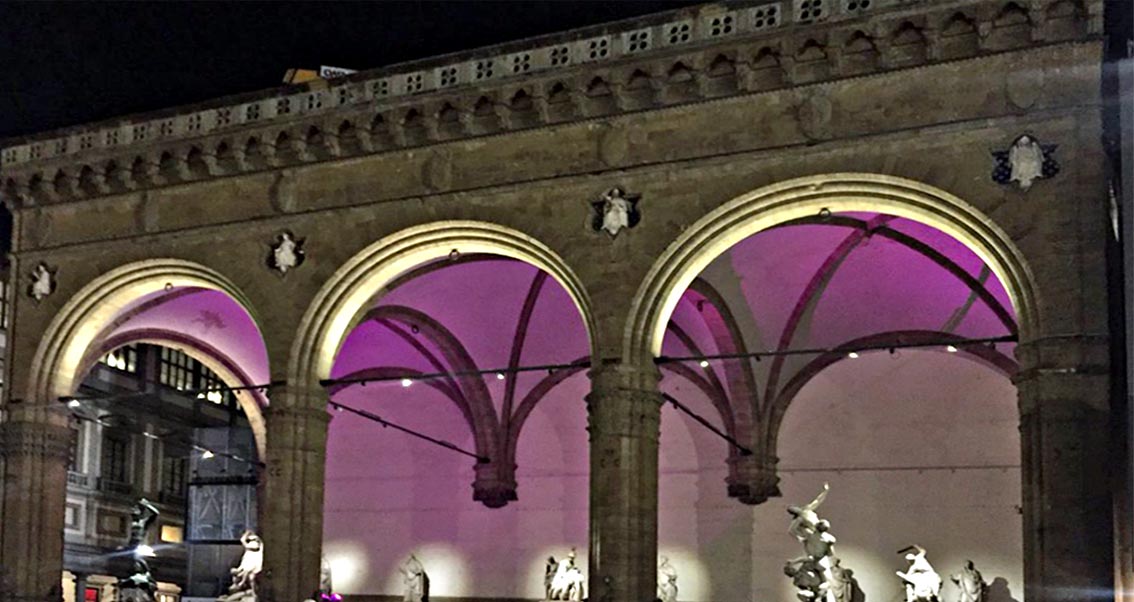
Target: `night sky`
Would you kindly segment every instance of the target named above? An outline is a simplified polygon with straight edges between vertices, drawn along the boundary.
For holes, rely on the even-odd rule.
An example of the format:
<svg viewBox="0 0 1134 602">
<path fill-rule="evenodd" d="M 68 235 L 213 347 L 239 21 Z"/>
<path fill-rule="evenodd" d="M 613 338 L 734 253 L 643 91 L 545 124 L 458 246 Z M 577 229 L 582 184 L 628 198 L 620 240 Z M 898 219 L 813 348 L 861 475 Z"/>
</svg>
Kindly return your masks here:
<svg viewBox="0 0 1134 602">
<path fill-rule="evenodd" d="M 281 2 L 103 3 L 0 2 L 0 139 L 280 85 L 287 68 L 317 68 L 321 65 L 365 69 L 696 4 L 700 2 L 648 0 L 523 2 L 519 1 L 300 3 Z"/>
</svg>

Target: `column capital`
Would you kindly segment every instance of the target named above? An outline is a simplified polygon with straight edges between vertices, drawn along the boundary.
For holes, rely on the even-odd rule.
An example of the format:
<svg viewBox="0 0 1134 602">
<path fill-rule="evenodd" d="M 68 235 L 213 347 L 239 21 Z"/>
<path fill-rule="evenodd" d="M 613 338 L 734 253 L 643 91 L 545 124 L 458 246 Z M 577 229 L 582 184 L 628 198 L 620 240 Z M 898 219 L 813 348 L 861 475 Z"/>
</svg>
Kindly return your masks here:
<svg viewBox="0 0 1134 602">
<path fill-rule="evenodd" d="M 1043 335 L 1021 341 L 1016 345 L 1015 354 L 1020 365 L 1020 370 L 1014 378 L 1016 382 L 1028 378 L 1031 372 L 1040 369 L 1072 369 L 1078 372 L 1106 372 L 1109 366 L 1110 346 L 1109 335 L 1103 334 L 1080 333 L 1075 334 Z"/>
<path fill-rule="evenodd" d="M 10 457 L 22 455 L 69 461 L 73 452 L 73 432 L 71 428 L 51 423 L 19 420 L 10 420 L 0 424 L 0 457 Z"/>
<path fill-rule="evenodd" d="M 271 386 L 268 396 L 270 401 L 268 411 L 283 411 L 289 409 L 324 409 L 330 396 L 323 386 L 303 386 L 287 384 Z"/>
<path fill-rule="evenodd" d="M 603 436 L 611 437 L 648 438 L 656 441 L 660 432 L 660 409 L 663 399 L 657 385 L 657 370 L 651 366 L 652 371 L 630 370 L 617 366 L 591 371 L 592 390 L 586 397 L 588 412 L 588 430 L 592 439 Z"/>
<path fill-rule="evenodd" d="M 660 370 L 652 362 L 645 365 L 631 365 L 619 363 L 596 366 L 591 369 L 588 374 L 592 383 L 592 392 L 602 394 L 613 390 L 642 391 L 656 393 L 661 377 Z"/>
</svg>

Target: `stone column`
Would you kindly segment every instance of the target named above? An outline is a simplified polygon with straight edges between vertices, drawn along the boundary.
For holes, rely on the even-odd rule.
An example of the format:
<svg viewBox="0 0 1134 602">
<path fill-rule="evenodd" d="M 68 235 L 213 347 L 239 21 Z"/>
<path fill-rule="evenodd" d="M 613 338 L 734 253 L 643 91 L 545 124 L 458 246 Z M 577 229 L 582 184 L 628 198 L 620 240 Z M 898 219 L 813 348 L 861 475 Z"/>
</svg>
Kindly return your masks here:
<svg viewBox="0 0 1134 602">
<path fill-rule="evenodd" d="M 1025 583 L 1024 599 L 1030 602 L 1056 602 L 1091 599 L 1113 599 L 1115 583 L 1111 485 L 1115 470 L 1121 471 L 1122 455 L 1112 456 L 1108 372 L 1108 353 L 1106 339 L 1082 336 L 1054 338 L 1019 344 L 1017 353 L 1022 369 L 1014 379 L 1018 389 L 1021 420 L 1024 563 Z"/>
<path fill-rule="evenodd" d="M 261 504 L 260 531 L 265 547 L 264 593 L 268 601 L 291 602 L 305 599 L 318 589 L 322 540 L 326 443 L 329 417 L 325 409 L 326 395 L 323 391 L 299 391 L 285 388 L 274 392 L 272 404 L 266 412 L 267 436 L 264 499 Z"/>
<path fill-rule="evenodd" d="M 640 368 L 601 367 L 591 371 L 592 391 L 587 397 L 590 441 L 590 531 L 588 597 L 595 602 L 651 602 L 656 599 L 659 423 L 662 399 L 658 390 L 658 370 L 652 365 Z"/>
<path fill-rule="evenodd" d="M 73 435 L 63 413 L 55 413 L 42 406 L 9 404 L 7 420 L 0 425 L 0 461 L 2 465 L 3 483 L 0 502 L 0 565 L 3 571 L 0 589 L 6 601 L 55 602 L 62 599 L 63 543 L 64 515 L 67 468 L 73 449 Z"/>
<path fill-rule="evenodd" d="M 85 598 L 85 593 L 87 585 L 87 579 L 88 575 L 84 573 L 74 573 L 74 590 L 75 602 L 84 602 Z"/>
</svg>

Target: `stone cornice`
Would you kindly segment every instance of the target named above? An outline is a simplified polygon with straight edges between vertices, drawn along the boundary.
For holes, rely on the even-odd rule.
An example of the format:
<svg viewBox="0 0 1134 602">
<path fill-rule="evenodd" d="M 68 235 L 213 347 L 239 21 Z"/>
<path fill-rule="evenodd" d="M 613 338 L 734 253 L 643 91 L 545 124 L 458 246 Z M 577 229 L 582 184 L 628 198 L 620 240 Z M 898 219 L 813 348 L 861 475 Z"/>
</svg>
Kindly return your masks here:
<svg viewBox="0 0 1134 602">
<path fill-rule="evenodd" d="M 151 115 L 36 137 L 0 150 L 0 197 L 16 207 L 72 201 L 131 191 L 438 143 L 827 81 L 1071 40 L 1095 38 L 1101 33 L 1102 0 L 960 0 L 929 2 L 922 0 L 826 0 L 818 19 L 804 19 L 809 0 L 780 0 L 710 5 L 392 67 L 325 82 L 226 99 L 155 118 Z"/>
</svg>

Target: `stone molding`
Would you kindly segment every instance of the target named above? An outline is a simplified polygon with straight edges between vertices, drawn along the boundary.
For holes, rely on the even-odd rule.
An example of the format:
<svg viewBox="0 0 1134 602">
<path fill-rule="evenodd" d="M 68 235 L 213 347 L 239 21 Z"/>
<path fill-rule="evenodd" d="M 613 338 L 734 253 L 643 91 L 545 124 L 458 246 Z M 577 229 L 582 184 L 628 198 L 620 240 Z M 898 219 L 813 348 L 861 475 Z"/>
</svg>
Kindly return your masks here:
<svg viewBox="0 0 1134 602">
<path fill-rule="evenodd" d="M 879 0 L 868 10 L 850 11 L 845 3 L 831 3 L 819 18 L 803 18 L 800 0 L 740 1 L 683 10 L 373 71 L 341 79 L 218 101 L 201 110 L 148 115 L 36 137 L 0 150 L 0 195 L 19 206 L 66 202 L 196 181 L 504 133 L 931 64 L 1101 35 L 1102 0 L 950 0 Z M 809 138 L 822 140 L 827 132 L 825 96 L 815 94 L 803 100 L 796 115 Z M 775 6 L 781 19 L 774 27 L 757 26 L 757 13 Z M 448 187 L 444 164 L 437 164 L 429 179 L 439 188 Z M 670 44 L 667 35 L 684 25 L 689 25 L 689 40 Z M 526 55 L 529 68 L 501 75 L 494 68 L 522 65 Z M 607 53 L 591 60 L 592 45 L 604 40 Z M 552 57 L 565 47 L 571 59 L 561 65 Z M 396 91 L 417 76 L 412 90 Z M 452 84 L 444 74 L 455 68 Z M 732 29 L 722 25 L 731 16 Z"/>
</svg>

